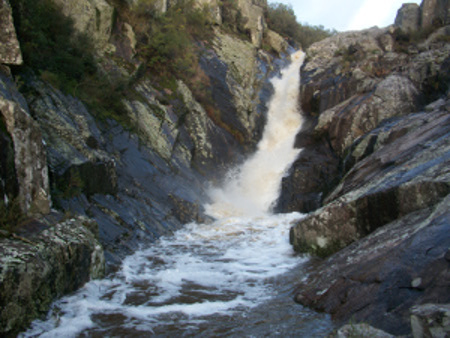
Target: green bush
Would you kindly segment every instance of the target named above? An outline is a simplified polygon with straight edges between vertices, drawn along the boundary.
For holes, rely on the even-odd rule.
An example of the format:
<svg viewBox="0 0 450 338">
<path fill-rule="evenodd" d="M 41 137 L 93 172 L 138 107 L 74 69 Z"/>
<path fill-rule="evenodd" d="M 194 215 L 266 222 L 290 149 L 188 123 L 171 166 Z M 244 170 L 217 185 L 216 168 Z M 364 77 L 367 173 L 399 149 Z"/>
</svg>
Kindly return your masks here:
<svg viewBox="0 0 450 338">
<path fill-rule="evenodd" d="M 121 100 L 126 90 L 124 83 L 112 84 L 98 69 L 92 42 L 86 34 L 81 34 L 75 31 L 73 21 L 61 13 L 61 9 L 51 0 L 10 0 L 13 9 L 15 24 L 23 55 L 25 66 L 15 69 L 15 75 L 19 75 L 24 71 L 30 69 L 44 80 L 65 93 L 73 95 L 84 101 L 93 113 L 99 118 L 112 118 L 117 120 L 126 127 L 129 127 L 129 121 L 124 107 Z"/>
<path fill-rule="evenodd" d="M 307 48 L 313 43 L 321 40 L 335 33 L 335 31 L 326 30 L 323 26 L 311 26 L 307 24 L 301 24 L 297 22 L 297 19 L 291 5 L 287 5 L 280 3 L 273 3 L 268 5 L 267 18 L 268 27 L 284 37 L 289 39 L 291 44 L 300 44 L 304 50 Z"/>
</svg>

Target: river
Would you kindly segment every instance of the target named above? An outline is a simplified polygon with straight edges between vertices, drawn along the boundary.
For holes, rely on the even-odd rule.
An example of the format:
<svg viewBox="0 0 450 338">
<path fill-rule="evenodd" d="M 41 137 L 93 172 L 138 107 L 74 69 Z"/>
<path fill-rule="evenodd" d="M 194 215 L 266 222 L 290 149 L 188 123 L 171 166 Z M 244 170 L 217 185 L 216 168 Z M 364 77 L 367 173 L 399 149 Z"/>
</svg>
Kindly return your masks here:
<svg viewBox="0 0 450 338">
<path fill-rule="evenodd" d="M 328 316 L 314 312 L 294 303 L 292 293 L 295 286 L 304 276 L 302 266 L 308 262 L 308 258 L 294 253 L 288 242 L 290 226 L 304 216 L 298 213 L 273 215 L 270 211 L 279 194 L 282 177 L 301 151 L 293 146 L 302 121 L 298 109 L 299 75 L 304 53 L 298 52 L 292 55 L 292 63 L 282 71 L 281 76 L 272 80 L 275 91 L 269 104 L 267 124 L 257 150 L 244 164 L 230 171 L 222 186 L 210 188 L 211 203 L 205 206 L 206 212 L 216 220 L 207 224 L 188 224 L 171 236 L 164 237 L 147 247 L 141 248 L 125 259 L 117 272 L 107 278 L 90 282 L 77 292 L 55 302 L 46 320 L 36 320 L 21 337 L 76 337 L 221 336 L 260 337 L 265 336 L 324 337 L 334 328 Z"/>
</svg>

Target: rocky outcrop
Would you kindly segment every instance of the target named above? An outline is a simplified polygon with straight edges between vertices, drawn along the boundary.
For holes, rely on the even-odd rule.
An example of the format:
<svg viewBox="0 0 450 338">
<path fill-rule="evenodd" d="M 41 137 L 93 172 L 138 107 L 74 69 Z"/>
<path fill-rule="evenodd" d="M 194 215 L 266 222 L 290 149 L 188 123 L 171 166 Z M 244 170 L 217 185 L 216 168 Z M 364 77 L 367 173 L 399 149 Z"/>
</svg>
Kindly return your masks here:
<svg viewBox="0 0 450 338">
<path fill-rule="evenodd" d="M 285 53 L 288 48 L 288 44 L 284 38 L 282 37 L 277 33 L 269 29 L 267 29 L 265 33 L 266 35 L 266 41 L 270 46 L 270 47 L 274 50 L 279 54 L 283 53 L 284 51 Z"/>
<path fill-rule="evenodd" d="M 391 334 L 398 335 L 408 334 L 411 330 L 409 311 L 412 306 L 427 303 L 446 303 L 450 301 L 448 290 L 450 283 L 448 275 L 449 263 L 447 259 L 450 228 L 450 214 L 448 208 L 449 196 L 436 205 L 410 213 L 380 228 L 370 235 L 335 254 L 326 260 L 307 267 L 308 277 L 298 286 L 296 300 L 302 304 L 331 314 L 334 320 L 345 321 L 351 318 L 353 322 L 366 322 Z"/>
<path fill-rule="evenodd" d="M 412 3 L 407 3 L 402 5 L 402 6 L 398 11 L 395 21 L 395 26 L 399 28 L 405 32 L 416 31 L 420 28 L 421 22 L 421 9 L 419 5 Z"/>
<path fill-rule="evenodd" d="M 450 135 L 449 46 L 444 37 L 445 27 L 435 31 L 422 40 L 418 39 L 417 17 L 407 19 L 408 6 L 404 6 L 396 20 L 400 30 L 392 27 L 339 34 L 312 46 L 302 71 L 301 90 L 301 103 L 307 123 L 297 137 L 296 146 L 303 149 L 290 174 L 283 182 L 283 190 L 279 205 L 280 210 L 311 212 L 291 229 L 290 240 L 296 250 L 328 258 L 311 264 L 306 271 L 308 277 L 298 286 L 296 300 L 306 306 L 329 313 L 338 321 L 366 322 L 393 335 L 411 334 L 410 308 L 428 303 L 449 303 L 448 249 L 450 178 L 448 173 L 450 145 L 448 141 Z M 419 331 L 425 321 L 414 318 Z"/>
<path fill-rule="evenodd" d="M 109 44 L 111 36 L 113 25 L 114 7 L 104 0 L 84 0 L 80 1 L 62 0 L 54 0 L 61 8 L 63 13 L 73 19 L 75 28 L 80 32 L 88 35 L 94 41 L 97 51 L 112 51 L 113 46 Z"/>
<path fill-rule="evenodd" d="M 264 10 L 267 5 L 267 0 L 238 0 L 237 4 L 242 16 L 246 19 L 246 23 L 244 25 L 245 28 L 249 30 L 252 44 L 257 47 L 261 47 L 263 39 L 263 34 L 266 27 L 264 16 Z"/>
<path fill-rule="evenodd" d="M 348 32 L 339 34 L 312 45 L 307 52 L 307 59 L 302 70 L 301 91 L 301 103 L 303 114 L 308 121 L 299 135 L 296 146 L 305 148 L 294 165 L 289 176 L 284 179 L 282 193 L 276 210 L 309 212 L 321 206 L 326 197 L 355 162 L 347 158 L 349 147 L 357 140 L 375 128 L 385 120 L 419 111 L 423 105 L 434 101 L 446 93 L 450 76 L 448 69 L 450 46 L 442 36 L 447 29 L 443 28 L 430 35 L 427 39 L 409 44 L 402 40 L 404 36 L 392 28 L 380 29 L 374 28 L 360 32 Z"/>
<path fill-rule="evenodd" d="M 450 2 L 447 0 L 423 0 L 421 5 L 422 15 L 421 22 L 422 28 L 427 29 L 432 27 L 448 25 L 450 22 Z"/>
<path fill-rule="evenodd" d="M 0 0 L 0 31 L 3 34 L 0 34 L 0 64 L 4 64 L 19 65 L 23 62 L 19 44 L 18 40 L 17 40 L 15 28 L 13 22 L 11 8 L 8 0 Z"/>
<path fill-rule="evenodd" d="M 447 156 L 450 146 L 446 136 L 450 131 L 450 117 L 449 113 L 450 101 L 430 113 L 420 113 L 389 121 L 361 139 L 353 153 L 358 162 L 352 167 L 335 190 L 325 200 L 326 206 L 307 217 L 291 230 L 291 241 L 297 251 L 308 251 L 316 254 L 327 255 L 345 247 L 354 241 L 367 235 L 379 227 L 412 212 L 431 206 L 437 203 L 450 192 L 450 178 L 447 173 L 448 160 Z"/>
<path fill-rule="evenodd" d="M 13 336 L 27 327 L 32 320 L 47 313 L 54 298 L 76 290 L 92 278 L 101 278 L 104 273 L 104 258 L 102 248 L 90 230 L 96 228 L 96 224 L 87 218 L 81 217 L 55 222 L 54 215 L 46 219 L 29 221 L 23 224 L 14 237 L 0 239 L 0 335 L 5 336 Z"/>
<path fill-rule="evenodd" d="M 50 210 L 50 193 L 48 175 L 47 161 L 44 144 L 42 142 L 42 136 L 40 128 L 30 115 L 25 100 L 12 83 L 10 79 L 0 74 L 0 111 L 7 130 L 11 136 L 14 146 L 14 161 L 15 171 L 19 188 L 18 199 L 23 213 L 32 215 L 47 214 Z"/>
</svg>

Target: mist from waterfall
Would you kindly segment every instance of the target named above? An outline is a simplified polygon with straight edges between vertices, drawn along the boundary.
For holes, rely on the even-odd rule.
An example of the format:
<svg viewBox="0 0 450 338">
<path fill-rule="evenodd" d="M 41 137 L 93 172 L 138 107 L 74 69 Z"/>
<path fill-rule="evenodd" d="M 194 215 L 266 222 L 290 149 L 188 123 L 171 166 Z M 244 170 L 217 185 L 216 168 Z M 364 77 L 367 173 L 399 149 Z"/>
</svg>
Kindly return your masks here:
<svg viewBox="0 0 450 338">
<path fill-rule="evenodd" d="M 218 219 L 226 217 L 241 216 L 261 216 L 269 213 L 280 192 L 281 182 L 283 176 L 298 156 L 300 149 L 294 149 L 295 137 L 302 124 L 302 119 L 299 112 L 298 101 L 299 96 L 300 68 L 304 58 L 304 53 L 300 51 L 291 55 L 292 63 L 281 72 L 281 77 L 272 79 L 274 94 L 269 104 L 267 120 L 262 139 L 259 143 L 256 153 L 237 168 L 233 169 L 228 175 L 222 187 L 210 189 L 211 203 L 205 206 L 207 214 Z"/>
</svg>

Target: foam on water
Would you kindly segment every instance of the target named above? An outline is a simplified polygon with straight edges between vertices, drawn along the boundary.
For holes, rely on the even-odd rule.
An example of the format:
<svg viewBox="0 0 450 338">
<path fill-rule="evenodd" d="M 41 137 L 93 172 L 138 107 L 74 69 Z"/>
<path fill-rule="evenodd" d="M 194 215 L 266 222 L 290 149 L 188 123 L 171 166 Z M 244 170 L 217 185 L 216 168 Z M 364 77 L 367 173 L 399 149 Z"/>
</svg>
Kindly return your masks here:
<svg viewBox="0 0 450 338">
<path fill-rule="evenodd" d="M 217 220 L 211 224 L 189 224 L 171 236 L 162 238 L 148 248 L 138 251 L 124 260 L 118 272 L 106 279 L 90 282 L 77 292 L 56 302 L 45 321 L 35 321 L 30 329 L 20 336 L 67 337 L 74 336 L 93 330 L 98 333 L 107 332 L 119 335 L 126 329 L 151 333 L 157 326 L 183 323 L 194 326 L 215 314 L 230 316 L 239 311 L 246 311 L 271 298 L 276 293 L 270 280 L 285 273 L 305 260 L 295 255 L 288 241 L 290 226 L 304 216 L 297 213 L 278 215 L 270 215 L 270 208 L 278 196 L 282 177 L 300 152 L 293 148 L 295 136 L 301 125 L 301 119 L 297 107 L 299 79 L 299 70 L 303 57 L 302 53 L 293 54 L 293 62 L 282 74 L 281 78 L 273 80 L 275 93 L 269 107 L 268 122 L 257 151 L 221 188 L 211 189 L 212 203 L 205 207 Z M 112 325 L 117 331 L 110 331 Z"/>
</svg>

